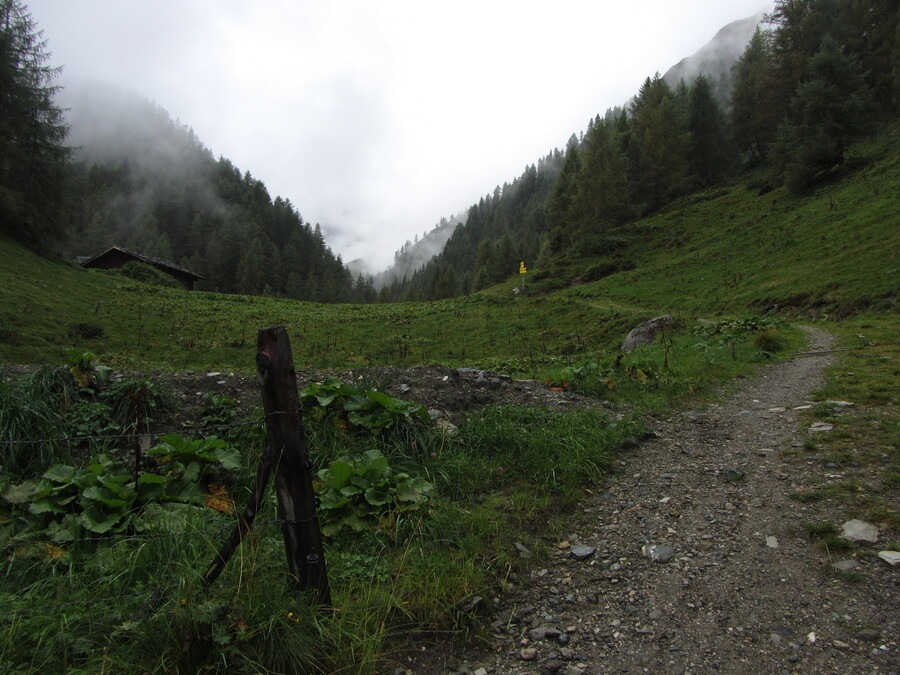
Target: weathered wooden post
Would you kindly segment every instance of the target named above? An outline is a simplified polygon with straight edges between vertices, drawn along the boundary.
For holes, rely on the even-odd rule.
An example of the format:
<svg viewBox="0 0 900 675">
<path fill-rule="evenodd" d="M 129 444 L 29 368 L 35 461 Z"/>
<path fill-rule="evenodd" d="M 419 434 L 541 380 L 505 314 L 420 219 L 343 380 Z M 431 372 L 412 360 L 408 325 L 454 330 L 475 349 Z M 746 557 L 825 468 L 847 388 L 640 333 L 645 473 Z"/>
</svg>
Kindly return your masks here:
<svg viewBox="0 0 900 675">
<path fill-rule="evenodd" d="M 309 459 L 299 405 L 296 374 L 287 330 L 283 327 L 273 327 L 259 331 L 257 343 L 257 369 L 262 382 L 262 394 L 269 449 L 275 469 L 275 482 L 289 571 L 301 589 L 314 591 L 320 603 L 331 605 L 330 593 L 312 483 L 312 464 Z"/>
</svg>

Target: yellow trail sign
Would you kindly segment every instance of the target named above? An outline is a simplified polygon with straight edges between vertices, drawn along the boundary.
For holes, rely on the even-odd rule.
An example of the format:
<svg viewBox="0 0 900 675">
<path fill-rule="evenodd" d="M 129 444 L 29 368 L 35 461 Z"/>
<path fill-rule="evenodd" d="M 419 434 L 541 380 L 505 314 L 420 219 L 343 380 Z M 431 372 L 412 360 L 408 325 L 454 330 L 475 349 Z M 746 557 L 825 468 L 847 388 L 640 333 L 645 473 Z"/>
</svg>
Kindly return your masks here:
<svg viewBox="0 0 900 675">
<path fill-rule="evenodd" d="M 520 274 L 524 274 L 528 272 L 527 271 L 524 261 L 520 262 L 520 266 L 519 271 Z"/>
</svg>

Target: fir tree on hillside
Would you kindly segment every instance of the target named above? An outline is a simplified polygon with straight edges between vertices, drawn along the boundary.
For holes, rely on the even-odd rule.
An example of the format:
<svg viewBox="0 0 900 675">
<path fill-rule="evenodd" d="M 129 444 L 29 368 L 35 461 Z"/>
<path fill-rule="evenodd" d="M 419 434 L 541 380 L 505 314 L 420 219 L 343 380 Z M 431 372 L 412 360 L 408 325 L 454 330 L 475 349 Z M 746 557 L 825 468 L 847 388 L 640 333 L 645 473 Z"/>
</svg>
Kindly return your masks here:
<svg viewBox="0 0 900 675">
<path fill-rule="evenodd" d="M 62 112 L 53 101 L 58 88 L 52 84 L 60 70 L 47 64 L 50 58 L 44 40 L 23 3 L 18 0 L 0 0 L 0 219 L 7 233 L 20 240 L 33 243 L 45 243 L 65 235 L 62 212 L 64 178 L 71 150 L 63 145 L 68 131 Z"/>
</svg>

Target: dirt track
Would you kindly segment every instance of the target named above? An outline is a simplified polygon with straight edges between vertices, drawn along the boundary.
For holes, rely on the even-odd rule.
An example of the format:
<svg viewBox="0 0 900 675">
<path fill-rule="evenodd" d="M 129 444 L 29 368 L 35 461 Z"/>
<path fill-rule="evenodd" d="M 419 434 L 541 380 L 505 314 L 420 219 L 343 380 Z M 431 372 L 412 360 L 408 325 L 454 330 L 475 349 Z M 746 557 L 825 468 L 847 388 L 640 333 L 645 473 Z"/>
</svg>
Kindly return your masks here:
<svg viewBox="0 0 900 675">
<path fill-rule="evenodd" d="M 493 623 L 487 649 L 447 657 L 424 653 L 407 666 L 412 673 L 613 673 L 900 673 L 900 571 L 875 558 L 872 545 L 832 557 L 808 538 L 803 525 L 829 520 L 828 504 L 803 504 L 789 497 L 819 479 L 838 481 L 843 477 L 800 449 L 811 420 L 801 421 L 795 408 L 807 404 L 810 392 L 821 384 L 823 369 L 832 356 L 813 356 L 767 367 L 758 377 L 743 382 L 722 403 L 676 414 L 655 424 L 658 438 L 622 455 L 618 474 L 587 496 L 577 517 L 551 543 L 552 559 L 515 582 L 512 592 L 486 600 Z M 821 331 L 810 329 L 810 350 L 829 349 L 832 338 Z M 850 577 L 834 572 L 832 564 L 843 558 L 855 558 L 859 564 Z M 573 554 L 578 544 L 594 550 L 580 561 Z M 667 554 L 669 545 L 673 556 L 668 561 L 652 560 L 647 553 Z"/>
</svg>

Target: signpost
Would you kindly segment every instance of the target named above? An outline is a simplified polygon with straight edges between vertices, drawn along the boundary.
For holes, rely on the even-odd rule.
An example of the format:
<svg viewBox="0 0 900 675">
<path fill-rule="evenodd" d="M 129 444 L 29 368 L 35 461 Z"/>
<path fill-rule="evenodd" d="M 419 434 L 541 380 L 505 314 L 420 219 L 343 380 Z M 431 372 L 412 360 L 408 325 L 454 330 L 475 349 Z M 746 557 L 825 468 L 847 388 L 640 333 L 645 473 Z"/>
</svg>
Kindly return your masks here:
<svg viewBox="0 0 900 675">
<path fill-rule="evenodd" d="M 525 276 L 523 276 L 527 273 L 527 269 L 523 260 L 522 262 L 521 260 L 519 270 L 520 275 L 522 275 L 522 287 L 521 285 L 522 290 L 524 290 L 525 282 Z"/>
</svg>

